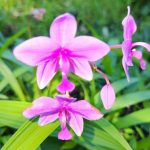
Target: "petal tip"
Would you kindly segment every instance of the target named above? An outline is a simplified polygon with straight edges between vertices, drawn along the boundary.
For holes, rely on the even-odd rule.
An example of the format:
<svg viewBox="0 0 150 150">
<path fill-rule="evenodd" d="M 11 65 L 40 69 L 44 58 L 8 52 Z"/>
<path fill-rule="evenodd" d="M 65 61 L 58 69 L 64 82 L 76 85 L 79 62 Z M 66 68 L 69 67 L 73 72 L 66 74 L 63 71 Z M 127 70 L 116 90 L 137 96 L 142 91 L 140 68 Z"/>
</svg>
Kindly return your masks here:
<svg viewBox="0 0 150 150">
<path fill-rule="evenodd" d="M 66 128 L 64 129 L 63 129 L 59 132 L 58 137 L 58 139 L 63 140 L 68 140 L 72 139 L 72 135 L 70 131 Z"/>
<path fill-rule="evenodd" d="M 128 13 L 126 14 L 129 15 L 130 15 L 130 6 L 127 6 Z"/>
<path fill-rule="evenodd" d="M 41 90 L 45 88 L 47 86 L 41 81 L 43 80 L 39 81 L 41 82 L 37 81 L 37 86 L 38 84 L 39 89 L 41 89 Z"/>
<path fill-rule="evenodd" d="M 24 117 L 29 119 L 32 118 L 32 111 L 31 113 L 30 109 L 25 109 L 27 110 L 24 110 L 22 114 L 23 114 Z"/>
</svg>

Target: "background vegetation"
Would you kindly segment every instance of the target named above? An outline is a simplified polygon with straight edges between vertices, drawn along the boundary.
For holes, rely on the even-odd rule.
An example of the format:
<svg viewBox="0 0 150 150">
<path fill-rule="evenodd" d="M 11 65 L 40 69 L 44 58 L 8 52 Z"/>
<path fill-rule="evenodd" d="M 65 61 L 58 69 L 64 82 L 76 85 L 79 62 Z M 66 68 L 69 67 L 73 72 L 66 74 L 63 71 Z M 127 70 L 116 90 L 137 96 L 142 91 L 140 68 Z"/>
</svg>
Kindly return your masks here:
<svg viewBox="0 0 150 150">
<path fill-rule="evenodd" d="M 48 35 L 49 27 L 53 19 L 57 16 L 65 12 L 70 12 L 78 19 L 78 34 L 86 34 L 95 36 L 103 40 L 111 45 L 121 43 L 122 41 L 122 29 L 121 22 L 127 13 L 127 6 L 131 5 L 132 14 L 135 18 L 138 26 L 137 32 L 134 36 L 134 41 L 141 41 L 150 42 L 150 0 L 73 0 L 0 0 L 0 147 L 3 150 L 46 150 L 50 149 L 59 150 L 129 150 L 149 150 L 150 148 L 150 93 L 150 67 L 149 63 L 150 59 L 150 55 L 143 49 L 144 57 L 147 61 L 147 69 L 141 73 L 138 62 L 134 60 L 135 66 L 130 69 L 130 73 L 132 77 L 131 82 L 127 82 L 121 63 L 122 54 L 120 49 L 116 49 L 112 51 L 105 58 L 98 62 L 98 66 L 106 73 L 107 73 L 116 90 L 117 98 L 116 102 L 112 109 L 108 111 L 104 110 L 100 99 L 99 92 L 105 81 L 98 74 L 94 73 L 94 78 L 91 82 L 87 82 L 71 74 L 70 79 L 75 81 L 76 89 L 70 94 L 80 99 L 85 98 L 102 111 L 106 115 L 103 119 L 93 122 L 86 121 L 83 135 L 80 138 L 76 136 L 70 141 L 66 142 L 57 140 L 57 132 L 59 124 L 58 122 L 53 123 L 43 127 L 39 127 L 35 119 L 29 121 L 22 116 L 22 111 L 31 104 L 32 100 L 42 95 L 45 95 L 53 97 L 57 94 L 56 90 L 56 86 L 60 80 L 60 76 L 59 72 L 47 88 L 41 91 L 38 89 L 35 75 L 36 69 L 27 66 L 17 61 L 13 55 L 13 49 L 16 45 L 32 36 L 44 35 Z M 41 20 L 35 19 L 31 14 L 31 9 L 45 8 L 46 12 Z"/>
</svg>

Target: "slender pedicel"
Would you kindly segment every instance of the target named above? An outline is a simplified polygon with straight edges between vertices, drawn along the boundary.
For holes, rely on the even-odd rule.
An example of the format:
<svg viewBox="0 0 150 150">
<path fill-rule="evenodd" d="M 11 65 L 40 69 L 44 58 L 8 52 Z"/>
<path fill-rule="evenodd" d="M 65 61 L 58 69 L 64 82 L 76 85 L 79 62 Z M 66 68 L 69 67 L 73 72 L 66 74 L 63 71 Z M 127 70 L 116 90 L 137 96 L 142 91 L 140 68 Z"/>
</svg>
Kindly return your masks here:
<svg viewBox="0 0 150 150">
<path fill-rule="evenodd" d="M 110 49 L 117 49 L 121 48 L 121 44 L 116 44 L 118 45 L 112 45 L 111 44 Z"/>
<path fill-rule="evenodd" d="M 105 80 L 107 84 L 110 84 L 110 82 L 106 74 L 104 73 L 100 70 L 99 70 L 95 64 L 92 64 L 93 69 L 101 75 Z"/>
</svg>

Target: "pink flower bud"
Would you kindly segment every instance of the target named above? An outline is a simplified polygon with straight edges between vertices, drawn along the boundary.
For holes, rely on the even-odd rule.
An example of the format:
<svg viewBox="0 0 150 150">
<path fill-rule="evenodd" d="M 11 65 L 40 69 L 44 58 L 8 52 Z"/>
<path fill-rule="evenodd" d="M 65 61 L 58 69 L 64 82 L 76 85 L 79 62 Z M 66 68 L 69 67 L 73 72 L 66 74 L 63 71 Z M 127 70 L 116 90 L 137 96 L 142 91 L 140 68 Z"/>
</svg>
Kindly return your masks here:
<svg viewBox="0 0 150 150">
<path fill-rule="evenodd" d="M 100 94 L 103 104 L 105 108 L 106 109 L 110 109 L 114 103 L 116 98 L 114 89 L 113 88 L 111 84 L 106 84 L 101 90 Z"/>
</svg>

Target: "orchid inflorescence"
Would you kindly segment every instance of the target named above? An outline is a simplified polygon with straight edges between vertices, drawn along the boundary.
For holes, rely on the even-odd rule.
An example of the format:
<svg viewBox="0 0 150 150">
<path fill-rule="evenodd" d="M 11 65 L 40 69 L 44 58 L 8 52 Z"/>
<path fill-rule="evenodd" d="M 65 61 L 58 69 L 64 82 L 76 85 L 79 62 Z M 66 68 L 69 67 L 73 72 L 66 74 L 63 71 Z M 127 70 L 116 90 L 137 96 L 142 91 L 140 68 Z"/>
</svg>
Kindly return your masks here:
<svg viewBox="0 0 150 150">
<path fill-rule="evenodd" d="M 61 93 L 55 97 L 55 99 L 48 97 L 41 97 L 33 101 L 33 105 L 25 110 L 23 113 L 24 116 L 29 119 L 34 117 L 39 116 L 38 124 L 41 126 L 48 124 L 58 119 L 60 120 L 61 130 L 58 135 L 58 138 L 62 140 L 68 140 L 72 138 L 71 132 L 67 129 L 67 123 L 79 137 L 82 133 L 83 129 L 83 118 L 89 120 L 97 120 L 104 116 L 100 111 L 92 106 L 88 101 L 84 100 L 76 101 L 76 98 L 71 97 L 68 93 L 73 91 L 75 87 L 74 83 L 70 82 L 67 75 L 71 72 L 84 79 L 89 81 L 92 80 L 92 69 L 99 73 L 104 79 L 106 83 L 102 88 L 100 94 L 103 104 L 105 109 L 110 109 L 115 101 L 115 92 L 106 74 L 101 71 L 96 65 L 96 61 L 101 59 L 109 53 L 112 48 L 121 48 L 123 53 L 122 63 L 126 76 L 129 81 L 129 75 L 128 70 L 129 66 L 133 66 L 132 57 L 136 57 L 140 62 L 141 69 L 145 69 L 146 63 L 142 56 L 142 52 L 135 49 L 138 46 L 144 46 L 150 52 L 150 45 L 146 43 L 142 42 L 132 42 L 132 36 L 135 32 L 137 27 L 134 19 L 130 13 L 130 7 L 128 7 L 128 13 L 122 22 L 124 34 L 123 33 L 124 40 L 122 44 L 110 46 L 104 42 L 94 37 L 90 36 L 79 36 L 75 37 L 76 32 L 77 28 L 77 24 L 76 20 L 72 14 L 66 13 L 59 16 L 52 22 L 50 29 L 50 37 L 42 36 L 32 38 L 26 41 L 19 45 L 15 48 L 14 53 L 17 59 L 28 65 L 37 67 L 37 83 L 40 89 L 42 89 L 46 87 L 58 71 L 61 71 L 62 79 L 60 83 L 57 87 L 57 91 Z"/>
</svg>

